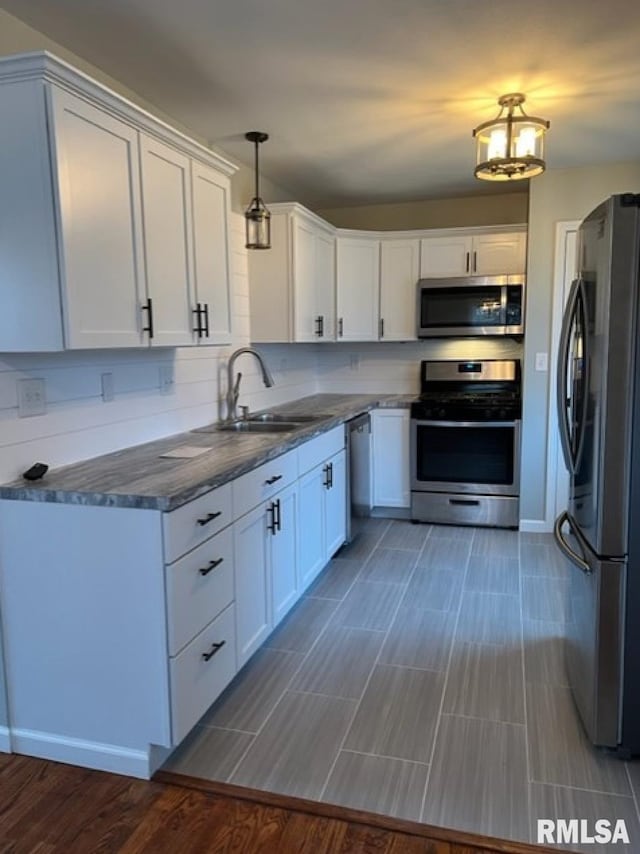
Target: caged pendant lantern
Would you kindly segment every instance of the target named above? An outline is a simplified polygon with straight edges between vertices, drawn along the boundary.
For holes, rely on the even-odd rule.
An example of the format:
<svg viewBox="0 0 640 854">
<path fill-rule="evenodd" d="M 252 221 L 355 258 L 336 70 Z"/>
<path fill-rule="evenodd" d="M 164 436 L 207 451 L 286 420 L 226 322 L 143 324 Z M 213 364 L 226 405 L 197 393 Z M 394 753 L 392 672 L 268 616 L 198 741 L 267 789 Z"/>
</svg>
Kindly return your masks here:
<svg viewBox="0 0 640 854">
<path fill-rule="evenodd" d="M 477 150 L 477 163 L 474 173 L 476 177 L 483 180 L 500 181 L 517 180 L 534 177 L 542 173 L 546 165 L 543 158 L 545 133 L 550 128 L 550 122 L 540 118 L 528 116 L 522 106 L 526 96 L 518 92 L 500 96 L 498 103 L 501 109 L 497 117 L 481 124 L 473 130 L 473 135 L 476 140 Z"/>
<path fill-rule="evenodd" d="M 260 144 L 268 140 L 268 134 L 256 131 L 252 131 L 245 134 L 245 138 L 255 144 L 255 194 L 244 214 L 246 230 L 246 249 L 271 249 L 270 230 L 270 224 L 271 214 L 260 197 L 259 190 L 259 158 L 258 149 Z"/>
</svg>

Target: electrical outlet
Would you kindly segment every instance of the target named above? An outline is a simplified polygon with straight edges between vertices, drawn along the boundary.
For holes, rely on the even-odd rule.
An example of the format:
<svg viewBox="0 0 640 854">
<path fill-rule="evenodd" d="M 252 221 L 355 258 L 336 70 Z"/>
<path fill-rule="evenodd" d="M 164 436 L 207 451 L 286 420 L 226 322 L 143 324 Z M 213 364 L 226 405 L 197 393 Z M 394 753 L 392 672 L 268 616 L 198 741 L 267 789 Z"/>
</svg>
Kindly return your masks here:
<svg viewBox="0 0 640 854">
<path fill-rule="evenodd" d="M 546 372 L 548 369 L 548 354 L 545 352 L 539 352 L 535 354 L 535 370 L 538 372 Z"/>
<path fill-rule="evenodd" d="M 46 393 L 45 380 L 41 378 L 33 378 L 31 379 L 23 379 L 17 381 L 18 402 L 18 413 L 19 417 L 28 417 L 46 414 Z"/>
<path fill-rule="evenodd" d="M 159 369 L 159 385 L 161 394 L 169 394 L 173 393 L 174 383 L 174 372 L 173 365 L 162 365 Z"/>
<path fill-rule="evenodd" d="M 358 370 L 360 361 L 359 355 L 356 353 L 350 353 L 350 366 L 351 370 Z"/>
<path fill-rule="evenodd" d="M 101 390 L 103 402 L 111 402 L 114 398 L 114 387 L 113 374 L 109 372 L 101 374 Z"/>
</svg>

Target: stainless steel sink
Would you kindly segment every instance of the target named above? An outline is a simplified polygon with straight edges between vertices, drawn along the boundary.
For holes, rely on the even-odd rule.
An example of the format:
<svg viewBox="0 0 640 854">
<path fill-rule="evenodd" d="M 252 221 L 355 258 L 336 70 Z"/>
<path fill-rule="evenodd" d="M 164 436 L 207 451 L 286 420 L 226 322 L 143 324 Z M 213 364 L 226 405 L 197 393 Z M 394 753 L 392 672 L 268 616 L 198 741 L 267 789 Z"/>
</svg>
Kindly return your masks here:
<svg viewBox="0 0 640 854">
<path fill-rule="evenodd" d="M 301 429 L 303 425 L 298 423 L 279 421 L 275 423 L 251 421 L 238 421 L 222 425 L 217 427 L 217 431 L 225 431 L 243 433 L 272 433 L 293 431 L 297 429 Z"/>
<path fill-rule="evenodd" d="M 289 423 L 304 424 L 313 422 L 331 417 L 331 416 L 323 414 L 313 415 L 305 415 L 293 413 L 280 414 L 272 413 L 261 413 L 263 414 L 250 415 L 247 420 L 253 423 Z"/>
</svg>

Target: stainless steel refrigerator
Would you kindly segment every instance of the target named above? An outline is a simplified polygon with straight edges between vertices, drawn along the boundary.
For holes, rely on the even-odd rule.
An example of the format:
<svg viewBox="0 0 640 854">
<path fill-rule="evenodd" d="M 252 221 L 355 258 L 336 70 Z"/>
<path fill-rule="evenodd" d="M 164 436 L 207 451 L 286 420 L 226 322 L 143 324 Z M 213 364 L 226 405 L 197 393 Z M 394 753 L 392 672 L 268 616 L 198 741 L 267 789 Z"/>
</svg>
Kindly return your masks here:
<svg viewBox="0 0 640 854">
<path fill-rule="evenodd" d="M 578 235 L 577 279 L 573 281 L 563 320 L 558 361 L 557 399 L 561 441 L 570 479 L 569 506 L 555 522 L 555 541 L 570 562 L 566 660 L 570 686 L 587 734 L 594 744 L 617 749 L 623 757 L 640 753 L 640 325 L 638 319 L 640 264 L 640 196 L 632 194 L 615 195 L 596 208 L 581 224 Z"/>
</svg>

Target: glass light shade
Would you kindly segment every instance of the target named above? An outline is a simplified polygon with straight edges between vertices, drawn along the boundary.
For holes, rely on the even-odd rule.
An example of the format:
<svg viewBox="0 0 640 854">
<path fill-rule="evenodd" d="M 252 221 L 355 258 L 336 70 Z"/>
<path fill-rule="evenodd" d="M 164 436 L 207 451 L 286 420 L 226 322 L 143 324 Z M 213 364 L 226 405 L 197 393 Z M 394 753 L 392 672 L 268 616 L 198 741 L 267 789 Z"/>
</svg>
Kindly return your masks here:
<svg viewBox="0 0 640 854">
<path fill-rule="evenodd" d="M 246 241 L 245 245 L 247 249 L 271 249 L 270 228 L 271 214 L 259 197 L 254 197 L 245 212 Z"/>
<path fill-rule="evenodd" d="M 544 136 L 549 126 L 548 121 L 526 115 L 521 105 L 525 99 L 523 95 L 517 93 L 499 98 L 501 111 L 497 118 L 479 125 L 473 132 L 476 142 L 476 163 L 475 174 L 480 180 L 505 181 L 530 178 L 542 173 L 546 166 L 543 158 L 544 148 Z M 515 109 L 520 110 L 519 114 L 514 114 Z"/>
</svg>

